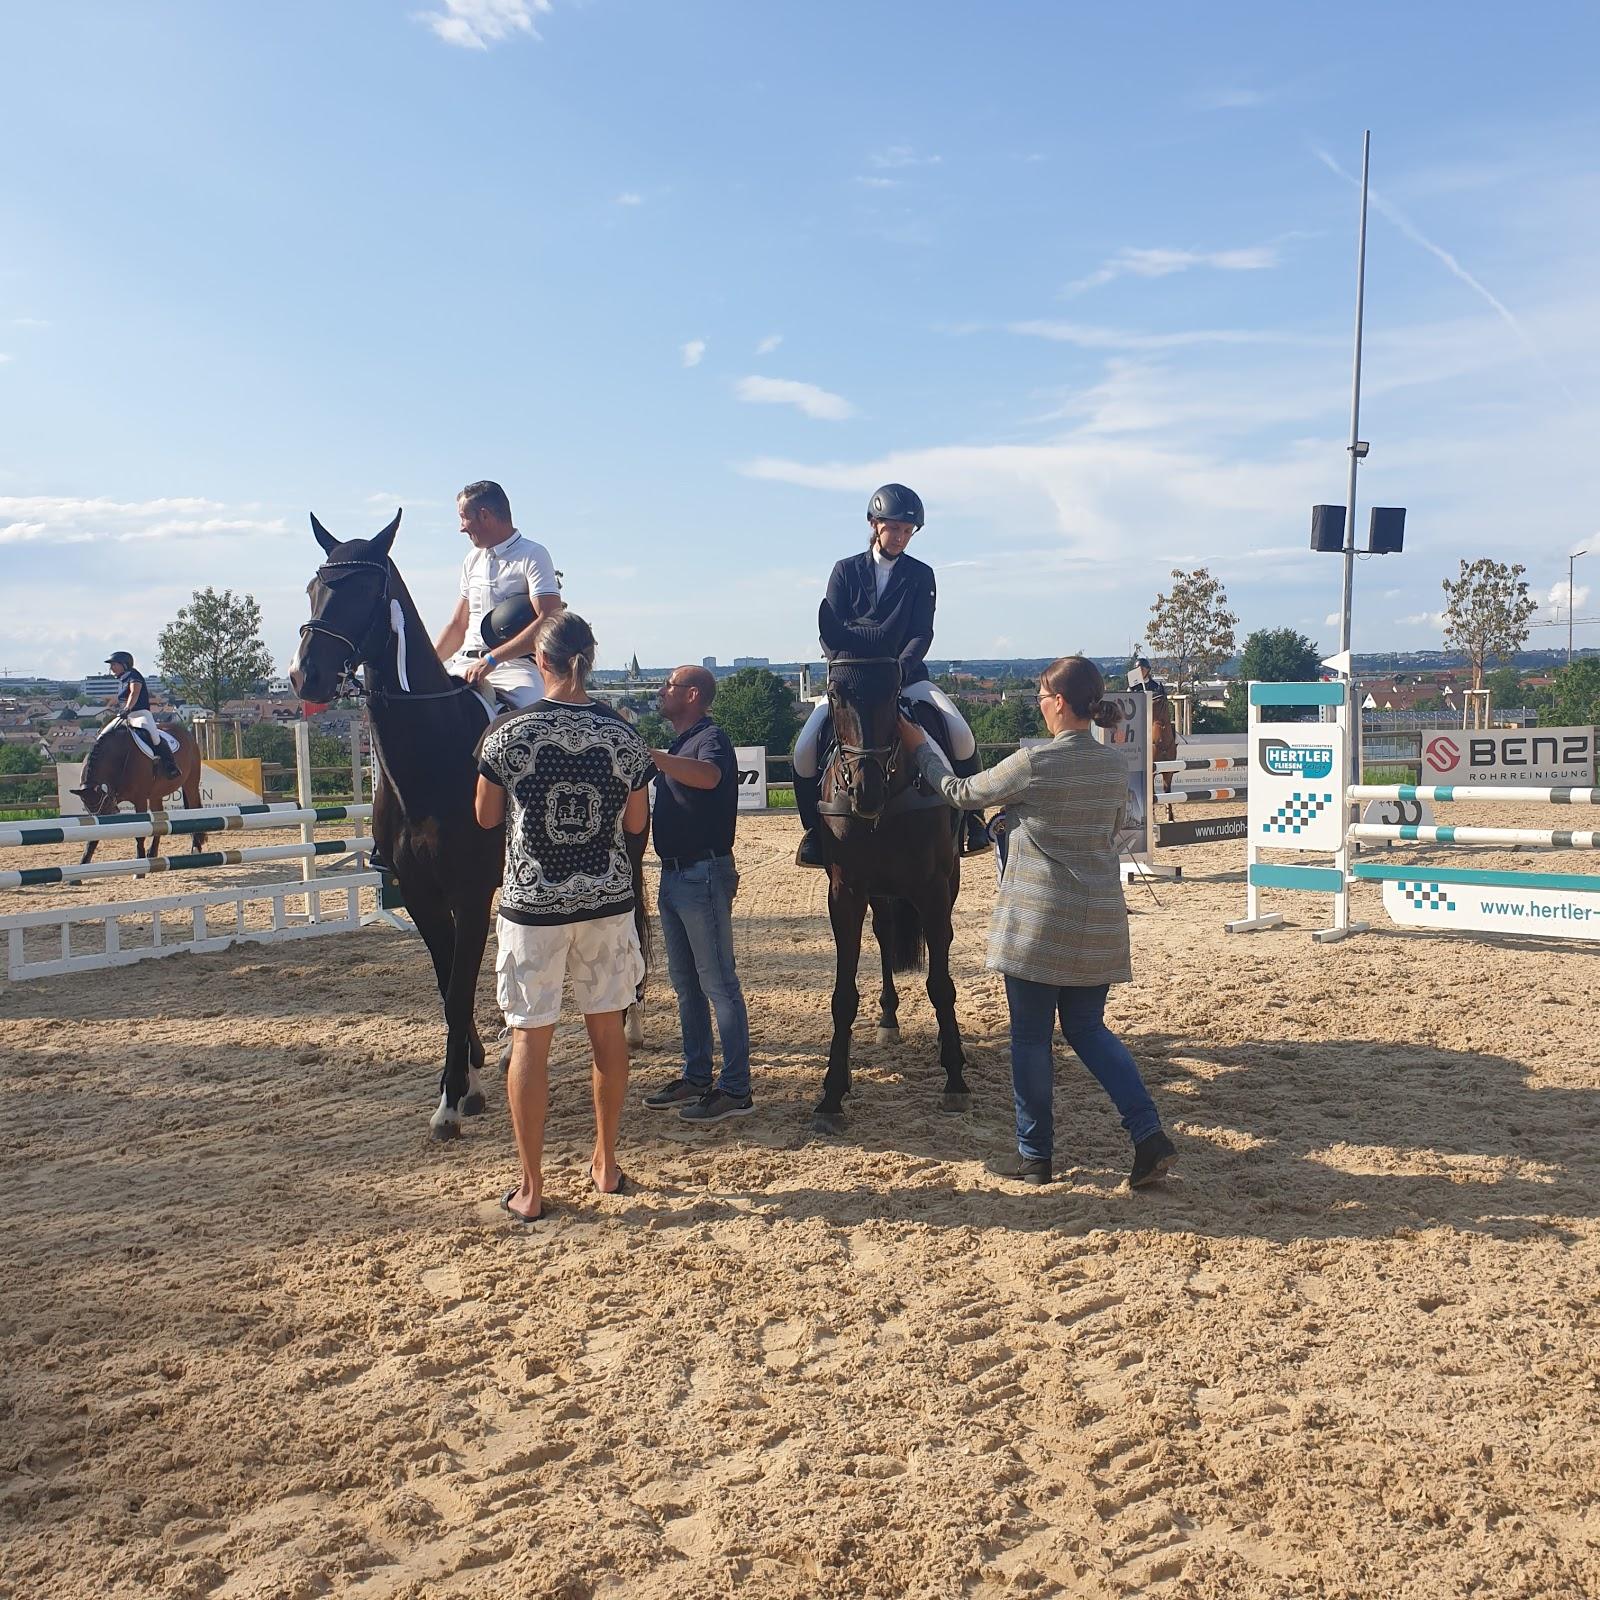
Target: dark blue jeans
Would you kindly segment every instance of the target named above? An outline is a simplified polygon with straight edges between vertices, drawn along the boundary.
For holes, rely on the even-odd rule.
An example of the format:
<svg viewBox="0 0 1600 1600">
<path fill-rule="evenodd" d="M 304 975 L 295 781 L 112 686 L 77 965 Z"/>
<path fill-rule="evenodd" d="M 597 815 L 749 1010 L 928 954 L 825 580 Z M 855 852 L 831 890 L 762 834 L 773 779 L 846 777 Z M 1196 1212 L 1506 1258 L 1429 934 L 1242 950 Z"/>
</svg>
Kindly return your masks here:
<svg viewBox="0 0 1600 1600">
<path fill-rule="evenodd" d="M 1052 1037 L 1057 1017 L 1065 1040 L 1112 1100 L 1131 1139 L 1136 1143 L 1161 1129 L 1160 1118 L 1129 1050 L 1105 1025 L 1103 1017 L 1109 986 L 1061 987 L 1005 976 L 1010 1022 L 1011 1058 L 1019 1154 L 1030 1159 L 1050 1160 L 1053 1155 L 1053 1072 Z"/>
<path fill-rule="evenodd" d="M 659 897 L 659 910 L 666 943 L 670 978 L 678 1000 L 683 1046 L 685 1080 L 700 1088 L 710 1088 L 713 1076 L 711 1009 L 715 1009 L 723 1057 L 720 1087 L 729 1094 L 741 1098 L 750 1092 L 749 1030 L 746 1006 L 734 965 L 731 907 L 738 879 L 733 858 L 721 858 L 678 869 L 663 867 Z"/>
</svg>

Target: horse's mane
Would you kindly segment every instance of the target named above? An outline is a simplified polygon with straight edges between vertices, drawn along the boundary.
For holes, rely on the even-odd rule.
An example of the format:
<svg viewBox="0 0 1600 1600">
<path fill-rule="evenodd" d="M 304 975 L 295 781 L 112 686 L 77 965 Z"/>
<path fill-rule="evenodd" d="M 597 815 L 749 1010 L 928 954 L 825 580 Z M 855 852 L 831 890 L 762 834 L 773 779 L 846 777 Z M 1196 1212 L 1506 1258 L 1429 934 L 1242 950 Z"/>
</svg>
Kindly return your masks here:
<svg viewBox="0 0 1600 1600">
<path fill-rule="evenodd" d="M 113 733 L 97 739 L 91 748 L 82 768 L 79 785 L 86 788 L 99 784 L 110 787 L 116 775 L 113 759 L 116 747 L 120 745 L 123 739 L 131 739 L 131 735 L 125 727 L 120 727 Z M 118 760 L 125 759 L 125 753 Z"/>
</svg>

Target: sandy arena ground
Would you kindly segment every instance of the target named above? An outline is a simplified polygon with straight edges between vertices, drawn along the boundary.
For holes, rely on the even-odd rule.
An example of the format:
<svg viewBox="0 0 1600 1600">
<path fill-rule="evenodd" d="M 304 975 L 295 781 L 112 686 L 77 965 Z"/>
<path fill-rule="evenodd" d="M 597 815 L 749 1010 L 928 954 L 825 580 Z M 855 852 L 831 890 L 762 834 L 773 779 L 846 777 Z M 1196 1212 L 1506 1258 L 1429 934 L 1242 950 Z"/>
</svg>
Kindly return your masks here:
<svg viewBox="0 0 1600 1600">
<path fill-rule="evenodd" d="M 792 818 L 744 823 L 736 929 L 758 1060 L 758 1114 L 701 1134 L 630 1104 L 622 1149 L 636 1192 L 601 1199 L 586 1182 L 591 1123 L 581 1025 L 559 1031 L 547 1169 L 552 1221 L 515 1229 L 494 1204 L 515 1174 L 502 1090 L 457 1146 L 427 1142 L 441 1032 L 421 943 L 383 930 L 0 987 L 0 1070 L 11 1129 L 0 1146 L 8 1246 L 0 1270 L 0 1596 L 640 1598 L 979 1597 L 1596 1596 L 1600 1584 L 1600 946 L 1430 937 L 1389 928 L 1369 887 L 1357 899 L 1383 931 L 1327 949 L 1309 940 L 1326 900 L 1284 896 L 1290 930 L 1229 938 L 1243 901 L 1238 843 L 1182 851 L 1183 882 L 1130 889 L 1137 980 L 1111 1006 L 1183 1151 L 1173 1182 L 1137 1196 L 1122 1187 L 1128 1154 L 1111 1108 L 1069 1055 L 1058 1061 L 1059 1183 L 1041 1192 L 987 1181 L 980 1164 L 1011 1137 L 1003 989 L 981 964 L 993 869 L 969 863 L 955 959 L 976 1109 L 941 1116 L 930 1013 L 918 986 L 903 1008 L 904 1042 L 878 1048 L 865 1005 L 849 1134 L 835 1141 L 807 1132 L 827 1044 L 831 956 L 821 876 L 791 869 Z M 631 1096 L 672 1072 L 675 1014 L 660 980 Z M 100 885 L 0 897 L 0 910 L 142 891 Z M 1549 826 L 1548 813 L 1467 815 L 1453 821 Z M 45 865 L 64 853 L 0 851 L 0 866 Z"/>
</svg>

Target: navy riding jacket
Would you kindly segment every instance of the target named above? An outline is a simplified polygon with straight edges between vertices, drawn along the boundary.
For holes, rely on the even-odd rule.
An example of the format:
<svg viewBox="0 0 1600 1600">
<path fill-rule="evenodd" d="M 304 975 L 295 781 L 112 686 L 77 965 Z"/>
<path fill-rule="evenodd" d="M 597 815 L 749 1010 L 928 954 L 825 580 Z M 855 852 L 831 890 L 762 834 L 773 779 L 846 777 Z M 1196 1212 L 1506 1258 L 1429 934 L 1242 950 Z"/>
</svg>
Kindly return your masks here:
<svg viewBox="0 0 1600 1600">
<path fill-rule="evenodd" d="M 904 685 L 919 682 L 930 676 L 923 662 L 933 641 L 936 592 L 934 569 L 905 553 L 897 558 L 881 598 L 876 593 L 876 569 L 870 549 L 835 563 L 819 613 L 819 634 L 825 658 L 862 653 L 862 639 L 850 631 L 852 624 L 866 624 L 882 633 L 876 653 L 898 657 Z"/>
</svg>

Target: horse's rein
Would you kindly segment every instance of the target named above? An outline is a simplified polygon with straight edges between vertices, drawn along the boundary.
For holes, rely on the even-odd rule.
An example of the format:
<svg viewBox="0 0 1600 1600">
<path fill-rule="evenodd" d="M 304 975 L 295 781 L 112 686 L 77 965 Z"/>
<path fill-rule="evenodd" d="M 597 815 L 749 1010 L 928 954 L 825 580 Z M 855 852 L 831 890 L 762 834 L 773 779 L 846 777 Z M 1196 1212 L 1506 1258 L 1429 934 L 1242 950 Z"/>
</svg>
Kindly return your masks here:
<svg viewBox="0 0 1600 1600">
<path fill-rule="evenodd" d="M 882 766 L 886 793 L 892 786 L 894 777 L 899 769 L 899 760 L 903 747 L 898 735 L 888 744 L 880 746 L 850 745 L 838 736 L 836 731 L 833 760 L 840 770 L 846 792 L 851 795 L 853 805 L 856 781 L 861 765 L 869 760 Z M 881 665 L 898 662 L 896 657 L 836 657 L 836 662 L 852 665 Z M 856 812 L 863 820 L 876 822 L 882 812 L 871 814 Z M 897 687 L 896 706 L 898 716 L 899 695 Z"/>
</svg>

